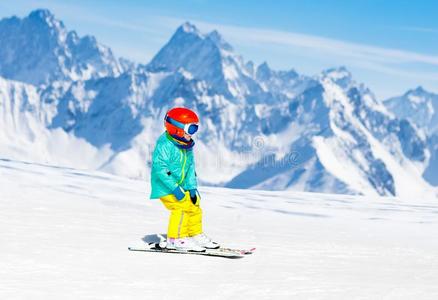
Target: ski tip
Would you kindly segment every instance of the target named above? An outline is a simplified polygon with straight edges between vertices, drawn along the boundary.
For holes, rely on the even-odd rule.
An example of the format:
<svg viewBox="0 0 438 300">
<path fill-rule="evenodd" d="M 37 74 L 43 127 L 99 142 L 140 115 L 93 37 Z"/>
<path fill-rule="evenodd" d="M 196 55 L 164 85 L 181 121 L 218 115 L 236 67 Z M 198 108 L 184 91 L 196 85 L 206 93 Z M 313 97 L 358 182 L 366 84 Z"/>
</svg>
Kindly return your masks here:
<svg viewBox="0 0 438 300">
<path fill-rule="evenodd" d="M 257 248 L 252 248 L 247 250 L 243 250 L 242 249 L 241 254 L 246 255 L 248 255 L 253 254 L 256 249 Z"/>
<path fill-rule="evenodd" d="M 128 247 L 127 249 L 130 251 L 137 251 L 141 250 L 141 248 L 133 247 Z"/>
</svg>

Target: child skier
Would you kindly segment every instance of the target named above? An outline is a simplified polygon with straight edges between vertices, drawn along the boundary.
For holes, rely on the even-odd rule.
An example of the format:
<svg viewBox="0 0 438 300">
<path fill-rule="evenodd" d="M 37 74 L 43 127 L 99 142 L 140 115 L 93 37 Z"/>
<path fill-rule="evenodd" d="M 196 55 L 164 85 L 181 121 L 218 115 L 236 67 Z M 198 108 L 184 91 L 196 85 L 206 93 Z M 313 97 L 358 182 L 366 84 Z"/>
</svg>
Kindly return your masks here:
<svg viewBox="0 0 438 300">
<path fill-rule="evenodd" d="M 200 196 L 198 191 L 193 152 L 194 141 L 191 136 L 198 131 L 199 117 L 188 108 L 178 107 L 168 111 L 165 117 L 164 123 L 166 130 L 158 139 L 153 153 L 151 173 L 151 199 L 158 198 L 170 212 L 167 237 L 167 248 L 186 251 L 197 251 L 202 252 L 206 250 L 219 248 L 219 244 L 213 241 L 202 232 L 202 211 L 200 207 Z"/>
</svg>

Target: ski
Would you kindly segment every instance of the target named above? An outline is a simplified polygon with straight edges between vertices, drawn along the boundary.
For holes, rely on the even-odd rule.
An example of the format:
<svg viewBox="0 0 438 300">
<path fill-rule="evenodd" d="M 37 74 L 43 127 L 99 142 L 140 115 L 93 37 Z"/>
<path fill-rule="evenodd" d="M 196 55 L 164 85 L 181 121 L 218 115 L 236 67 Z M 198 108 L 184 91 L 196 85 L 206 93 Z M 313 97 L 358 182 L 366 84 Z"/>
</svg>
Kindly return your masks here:
<svg viewBox="0 0 438 300">
<path fill-rule="evenodd" d="M 243 249 L 237 249 L 221 247 L 217 249 L 211 249 L 213 250 L 217 250 L 223 252 L 236 253 L 242 255 L 248 255 L 253 254 L 256 249 L 257 248 Z M 212 250 L 208 250 L 206 251 L 210 251 Z"/>
<path fill-rule="evenodd" d="M 222 252 L 215 251 L 217 252 L 206 252 L 208 251 L 202 252 L 194 252 L 182 251 L 165 249 L 145 248 L 139 248 L 129 247 L 128 250 L 133 251 L 145 252 L 166 253 L 180 254 L 195 255 L 209 256 L 216 257 L 228 258 L 233 259 L 242 258 L 245 256 L 243 255 L 238 254 L 234 253 Z"/>
<path fill-rule="evenodd" d="M 204 252 L 195 252 L 185 251 L 173 250 L 160 247 L 158 243 L 153 243 L 142 247 L 128 247 L 128 251 L 150 252 L 163 253 L 184 254 L 193 255 L 197 255 L 217 257 L 228 258 L 233 259 L 242 258 L 250 252 L 244 251 L 237 249 L 222 248 L 216 249 L 209 249 Z"/>
</svg>

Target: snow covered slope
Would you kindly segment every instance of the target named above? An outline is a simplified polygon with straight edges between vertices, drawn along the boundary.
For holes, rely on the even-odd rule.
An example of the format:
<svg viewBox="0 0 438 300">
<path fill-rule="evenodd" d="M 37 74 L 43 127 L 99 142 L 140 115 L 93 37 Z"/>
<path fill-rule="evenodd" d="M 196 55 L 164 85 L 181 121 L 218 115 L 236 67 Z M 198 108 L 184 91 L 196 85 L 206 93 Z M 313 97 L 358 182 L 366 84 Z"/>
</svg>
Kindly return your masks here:
<svg viewBox="0 0 438 300">
<path fill-rule="evenodd" d="M 308 82 L 307 88 L 296 97 L 284 104 L 282 111 L 282 118 L 299 130 L 287 140 L 291 142 L 285 156 L 274 150 L 273 163 L 263 168 L 261 162 L 256 163 L 240 174 L 227 184 L 230 187 L 255 187 L 263 189 L 295 189 L 324 192 L 336 191 L 338 192 L 389 195 L 421 195 L 434 190 L 420 177 L 426 165 L 428 154 L 425 141 L 412 125 L 407 121 L 394 118 L 374 96 L 370 90 L 354 81 L 350 73 L 344 68 L 325 70 L 319 78 Z M 275 144 L 277 139 L 270 137 L 277 132 L 267 134 L 266 141 L 274 140 L 269 145 Z M 283 158 L 291 156 L 291 154 L 297 154 L 292 164 Z M 292 131 L 289 127 L 283 131 Z"/>
<path fill-rule="evenodd" d="M 106 147 L 98 149 L 94 147 L 85 140 L 69 134 L 60 129 L 52 130 L 47 129 L 45 125 L 50 111 L 45 104 L 40 98 L 37 88 L 31 85 L 5 79 L 0 76 L 0 152 L 2 158 L 6 157 L 14 159 L 25 159 L 28 161 L 37 161 L 43 163 L 47 162 L 64 166 L 73 166 L 77 168 L 90 168 L 95 169 L 100 167 L 112 155 L 112 151 Z"/>
<path fill-rule="evenodd" d="M 205 231 L 223 244 L 232 247 L 257 247 L 257 253 L 240 260 L 228 260 L 216 258 L 128 252 L 127 247 L 152 239 L 152 234 L 165 232 L 168 216 L 162 204 L 148 199 L 149 185 L 143 181 L 130 180 L 100 172 L 90 172 L 0 159 L 0 166 L 0 287 L 0 299 L 179 299 L 183 298 L 206 299 L 437 299 L 438 253 L 438 241 L 435 237 L 438 230 L 437 212 L 438 206 L 434 200 L 412 198 L 366 197 L 296 192 L 271 192 L 217 188 L 201 188 Z"/>
</svg>

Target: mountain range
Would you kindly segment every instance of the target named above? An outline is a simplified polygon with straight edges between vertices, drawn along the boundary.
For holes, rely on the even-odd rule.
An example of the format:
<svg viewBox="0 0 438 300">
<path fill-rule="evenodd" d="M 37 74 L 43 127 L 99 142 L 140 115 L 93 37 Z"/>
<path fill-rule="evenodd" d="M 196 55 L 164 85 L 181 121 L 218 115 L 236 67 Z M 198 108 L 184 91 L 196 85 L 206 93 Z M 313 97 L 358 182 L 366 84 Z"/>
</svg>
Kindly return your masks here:
<svg viewBox="0 0 438 300">
<path fill-rule="evenodd" d="M 196 138 L 196 155 L 199 178 L 203 184 L 240 188 L 279 190 L 291 189 L 305 191 L 355 194 L 412 196 L 437 195 L 438 165 L 438 96 L 419 88 L 385 101 L 376 98 L 370 89 L 354 80 L 352 74 L 344 67 L 328 69 L 314 76 L 301 75 L 293 69 L 281 71 L 271 69 L 266 62 L 258 66 L 238 55 L 216 30 L 206 34 L 188 22 L 181 25 L 170 39 L 149 63 L 139 64 L 115 56 L 109 47 L 100 44 L 91 36 L 79 37 L 77 33 L 69 30 L 47 10 L 36 10 L 24 18 L 10 17 L 0 21 L 0 151 L 0 157 L 88 169 L 96 169 L 131 177 L 148 178 L 151 154 L 156 139 L 163 131 L 164 113 L 173 106 L 186 106 L 192 108 L 201 116 L 201 129 Z"/>
</svg>

